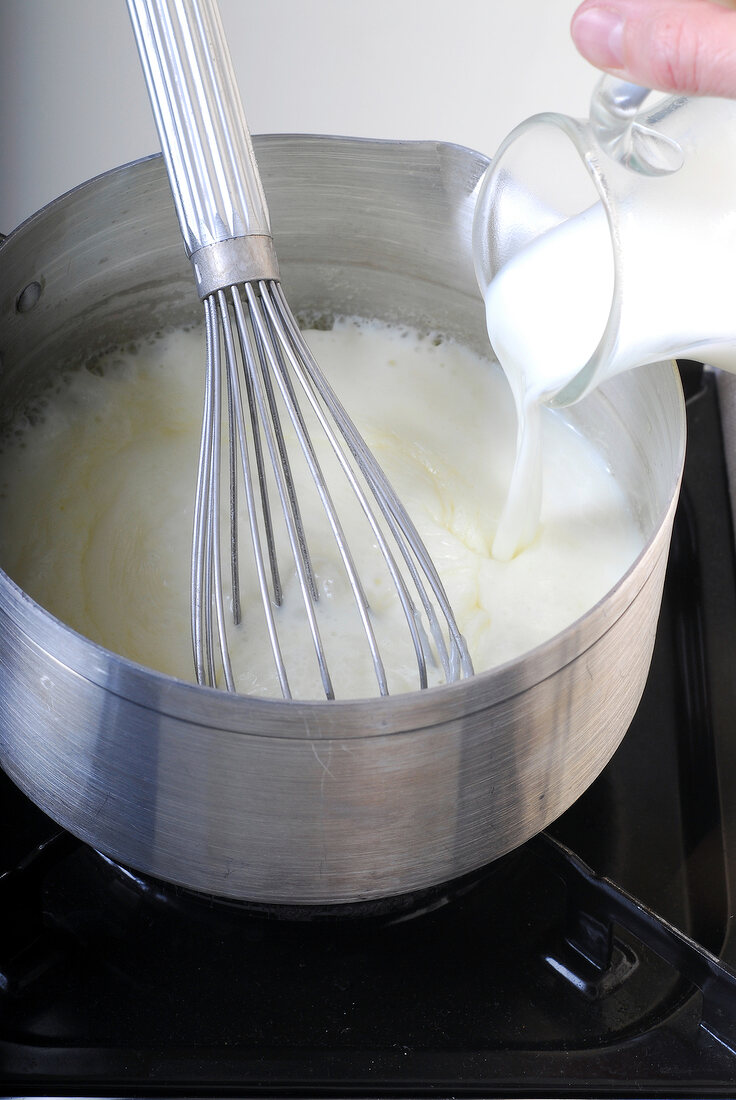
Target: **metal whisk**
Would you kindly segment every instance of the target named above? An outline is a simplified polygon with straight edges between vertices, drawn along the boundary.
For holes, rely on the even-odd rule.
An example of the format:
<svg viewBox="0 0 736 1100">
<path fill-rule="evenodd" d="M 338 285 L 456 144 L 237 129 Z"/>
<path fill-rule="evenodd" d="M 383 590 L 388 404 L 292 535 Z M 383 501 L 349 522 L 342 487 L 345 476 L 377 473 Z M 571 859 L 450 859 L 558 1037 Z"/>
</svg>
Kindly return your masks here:
<svg viewBox="0 0 736 1100">
<path fill-rule="evenodd" d="M 241 618 L 238 531 L 239 492 L 244 496 L 259 591 L 269 639 L 282 696 L 292 698 L 274 609 L 283 601 L 274 518 L 281 516 L 316 657 L 324 695 L 330 700 L 335 694 L 318 622 L 319 594 L 283 427 L 288 426 L 312 478 L 343 566 L 372 659 L 378 693 L 388 694 L 388 680 L 364 589 L 321 465 L 307 419 L 323 434 L 366 519 L 397 593 L 416 656 L 419 688 L 428 685 L 427 662 L 440 662 L 446 681 L 472 674 L 472 664 L 436 570 L 409 516 L 312 356 L 283 295 L 266 203 L 215 0 L 127 0 L 185 244 L 206 316 L 206 379 L 193 534 L 191 600 L 193 652 L 198 683 L 236 690 L 227 636 L 220 529 L 221 495 L 229 499 L 232 618 L 237 625 Z M 227 448 L 221 446 L 222 423 L 226 424 Z M 272 513 L 270 498 L 278 497 L 278 512 Z M 230 487 L 221 494 L 221 479 Z"/>
</svg>

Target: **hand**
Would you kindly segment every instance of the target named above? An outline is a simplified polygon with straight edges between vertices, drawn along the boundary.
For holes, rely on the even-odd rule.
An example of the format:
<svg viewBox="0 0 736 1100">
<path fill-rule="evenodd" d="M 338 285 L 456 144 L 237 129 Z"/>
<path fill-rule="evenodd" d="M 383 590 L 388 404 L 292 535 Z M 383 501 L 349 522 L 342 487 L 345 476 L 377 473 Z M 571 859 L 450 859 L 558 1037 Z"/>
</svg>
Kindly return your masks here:
<svg viewBox="0 0 736 1100">
<path fill-rule="evenodd" d="M 597 67 L 642 86 L 663 91 L 736 98 L 736 0 L 584 0 L 573 16 L 571 31 L 574 42 L 583 56 Z"/>
</svg>

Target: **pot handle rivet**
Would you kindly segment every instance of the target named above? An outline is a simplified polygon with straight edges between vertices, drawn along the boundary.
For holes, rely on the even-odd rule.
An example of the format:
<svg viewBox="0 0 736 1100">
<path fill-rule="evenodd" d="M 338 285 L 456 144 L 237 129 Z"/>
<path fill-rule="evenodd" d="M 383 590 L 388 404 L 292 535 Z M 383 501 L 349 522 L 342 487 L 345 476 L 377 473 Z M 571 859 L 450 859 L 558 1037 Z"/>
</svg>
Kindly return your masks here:
<svg viewBox="0 0 736 1100">
<path fill-rule="evenodd" d="M 19 313 L 26 313 L 31 311 L 36 305 L 42 293 L 42 288 L 40 282 L 34 281 L 30 283 L 21 291 L 16 300 L 16 311 Z"/>
</svg>

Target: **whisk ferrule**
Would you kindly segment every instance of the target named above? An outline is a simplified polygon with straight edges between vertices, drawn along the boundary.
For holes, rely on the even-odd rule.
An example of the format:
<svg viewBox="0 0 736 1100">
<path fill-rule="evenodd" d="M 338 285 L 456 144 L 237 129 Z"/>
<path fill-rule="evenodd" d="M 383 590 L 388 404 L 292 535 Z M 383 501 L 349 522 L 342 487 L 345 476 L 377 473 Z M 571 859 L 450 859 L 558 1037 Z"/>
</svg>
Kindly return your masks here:
<svg viewBox="0 0 736 1100">
<path fill-rule="evenodd" d="M 205 246 L 192 253 L 190 258 L 194 272 L 198 294 L 201 300 L 218 291 L 243 283 L 279 279 L 279 267 L 271 236 L 264 234 L 250 234 L 219 241 Z"/>
</svg>

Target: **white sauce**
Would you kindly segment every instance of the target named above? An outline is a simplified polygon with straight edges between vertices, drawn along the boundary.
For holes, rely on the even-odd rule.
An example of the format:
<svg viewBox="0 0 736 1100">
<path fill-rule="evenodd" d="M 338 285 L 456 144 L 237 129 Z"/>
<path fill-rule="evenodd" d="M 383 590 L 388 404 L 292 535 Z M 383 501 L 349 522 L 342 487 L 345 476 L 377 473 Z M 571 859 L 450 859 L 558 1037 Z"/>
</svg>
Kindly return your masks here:
<svg viewBox="0 0 736 1100">
<path fill-rule="evenodd" d="M 457 344 L 378 324 L 345 320 L 331 331 L 306 333 L 313 352 L 409 510 L 440 572 L 478 671 L 515 658 L 565 628 L 606 594 L 639 553 L 643 539 L 621 490 L 594 449 L 556 413 L 536 409 L 545 457 L 539 525 L 525 537 L 526 549 L 504 562 L 491 555 L 514 463 L 515 421 L 512 397 L 499 368 Z M 202 398 L 203 335 L 180 331 L 111 360 L 100 374 L 82 369 L 66 376 L 57 394 L 52 394 L 40 423 L 24 427 L 5 449 L 0 468 L 0 562 L 30 595 L 82 634 L 140 663 L 185 679 L 193 679 L 189 619 L 189 560 L 192 504 Z M 343 597 L 344 581 L 329 539 L 320 526 L 309 536 L 327 621 L 323 628 L 338 698 L 369 696 L 377 693 L 364 644 Z M 358 565 L 380 633 L 392 691 L 411 690 L 418 682 L 397 603 L 375 566 L 371 548 L 358 531 Z M 257 596 L 243 627 L 231 634 L 238 690 L 258 694 L 278 694 Z M 321 698 L 314 660 L 288 580 L 286 606 L 277 612 L 294 696 Z M 336 494 L 336 505 L 351 527 L 350 505 Z M 242 556 L 250 561 L 247 541 Z"/>
</svg>

